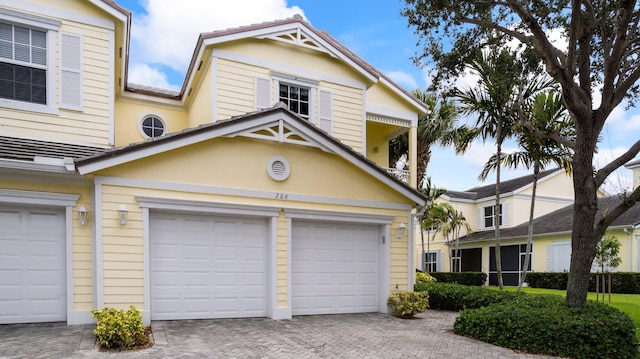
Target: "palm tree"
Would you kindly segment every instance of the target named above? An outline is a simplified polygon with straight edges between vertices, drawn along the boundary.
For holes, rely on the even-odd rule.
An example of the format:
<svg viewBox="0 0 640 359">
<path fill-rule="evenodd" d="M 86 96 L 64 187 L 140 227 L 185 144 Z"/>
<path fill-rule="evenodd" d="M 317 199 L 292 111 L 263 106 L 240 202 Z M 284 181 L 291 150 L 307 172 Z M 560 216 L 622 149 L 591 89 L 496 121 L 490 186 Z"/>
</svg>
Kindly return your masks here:
<svg viewBox="0 0 640 359">
<path fill-rule="evenodd" d="M 517 54 L 506 49 L 481 53 L 467 66 L 471 71 L 479 76 L 478 87 L 463 90 L 457 89 L 453 91 L 458 100 L 461 113 L 468 115 L 477 115 L 474 127 L 463 129 L 465 133 L 455 146 L 458 153 L 466 151 L 473 141 L 479 137 L 484 141 L 490 138 L 494 138 L 496 142 L 495 162 L 501 164 L 502 148 L 503 142 L 512 135 L 512 128 L 518 121 L 518 106 L 526 99 L 530 98 L 534 94 L 550 87 L 552 82 L 539 80 L 531 81 L 527 79 L 528 69 L 524 68 L 522 62 L 518 61 Z M 500 228 L 502 216 L 500 202 L 500 166 L 496 166 L 496 179 L 495 202 L 493 211 L 495 234 L 495 251 L 498 287 L 503 291 L 502 269 L 500 247 Z"/>
<path fill-rule="evenodd" d="M 431 158 L 431 146 L 435 144 L 447 145 L 451 142 L 446 141 L 448 133 L 454 129 L 457 115 L 457 110 L 453 101 L 444 99 L 438 99 L 438 96 L 434 93 L 426 91 L 415 90 L 411 93 L 418 99 L 429 106 L 430 110 L 426 113 L 419 116 L 418 120 L 417 141 L 417 159 L 416 168 L 419 188 L 424 186 L 426 169 Z M 393 139 L 390 143 L 389 166 L 393 167 L 400 157 L 408 153 L 408 135 L 406 133 Z"/>
<path fill-rule="evenodd" d="M 516 134 L 522 151 L 509 154 L 502 158 L 499 166 L 498 158 L 493 156 L 485 166 L 479 178 L 484 179 L 491 170 L 504 166 L 514 168 L 522 165 L 528 168 L 533 167 L 533 176 L 532 195 L 529 216 L 529 222 L 527 242 L 523 270 L 518 283 L 517 291 L 520 291 L 522 286 L 525 281 L 530 261 L 533 232 L 533 224 L 537 184 L 540 171 L 545 169 L 547 165 L 554 164 L 570 173 L 572 153 L 568 148 L 550 139 L 542 140 L 536 136 L 526 127 L 518 127 Z M 529 121 L 539 131 L 558 131 L 570 138 L 575 130 L 567 115 L 566 109 L 560 95 L 556 91 L 538 94 L 524 106 L 523 112 L 527 116 Z"/>
<path fill-rule="evenodd" d="M 428 200 L 427 205 L 422 215 L 419 220 L 420 224 L 420 228 L 422 253 L 422 260 L 421 264 L 424 271 L 424 266 L 425 254 L 429 252 L 429 234 L 427 237 L 427 249 L 425 253 L 424 227 L 423 223 L 428 220 L 431 214 L 431 209 L 434 205 L 435 201 L 443 194 L 447 191 L 444 189 L 433 186 L 430 177 L 425 177 L 422 193 Z M 431 228 L 431 225 L 427 228 L 428 232 Z"/>
<path fill-rule="evenodd" d="M 442 231 L 444 236 L 448 238 L 448 236 L 451 232 L 452 236 L 452 240 L 454 244 L 454 249 L 453 254 L 451 257 L 451 272 L 454 272 L 454 262 L 453 258 L 459 258 L 458 263 L 458 271 L 460 271 L 461 261 L 459 254 L 459 240 L 461 231 L 464 227 L 468 235 L 471 231 L 471 228 L 462 212 L 458 211 L 454 208 L 450 207 L 447 212 L 447 221 L 443 225 Z"/>
</svg>

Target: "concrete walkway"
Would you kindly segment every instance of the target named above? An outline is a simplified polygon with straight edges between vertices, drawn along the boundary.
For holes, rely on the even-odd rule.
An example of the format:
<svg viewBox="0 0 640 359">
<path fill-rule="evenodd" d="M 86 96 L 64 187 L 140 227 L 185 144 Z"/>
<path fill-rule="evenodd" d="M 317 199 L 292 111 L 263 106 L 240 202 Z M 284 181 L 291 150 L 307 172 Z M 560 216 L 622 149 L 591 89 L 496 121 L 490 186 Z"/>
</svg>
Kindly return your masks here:
<svg viewBox="0 0 640 359">
<path fill-rule="evenodd" d="M 164 321 L 152 323 L 156 346 L 140 351 L 117 353 L 100 353 L 93 346 L 95 340 L 90 326 L 66 326 L 60 323 L 48 324 L 0 325 L 0 358 L 300 358 L 473 358 L 481 359 L 498 358 L 546 358 L 542 356 L 516 353 L 510 350 L 451 334 L 452 326 L 457 313 L 429 310 L 418 319 L 404 320 L 381 314 L 356 314 L 295 317 L 287 321 L 276 321 L 268 319 L 239 319 Z"/>
</svg>

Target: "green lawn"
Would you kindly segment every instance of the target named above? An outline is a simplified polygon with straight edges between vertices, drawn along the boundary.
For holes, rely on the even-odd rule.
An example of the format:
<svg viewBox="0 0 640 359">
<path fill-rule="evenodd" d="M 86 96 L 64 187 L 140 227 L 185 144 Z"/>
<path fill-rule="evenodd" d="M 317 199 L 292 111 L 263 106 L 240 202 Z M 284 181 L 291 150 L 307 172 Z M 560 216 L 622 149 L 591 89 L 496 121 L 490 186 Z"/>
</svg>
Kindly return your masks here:
<svg viewBox="0 0 640 359">
<path fill-rule="evenodd" d="M 611 300 L 610 305 L 629 315 L 636 324 L 636 333 L 640 341 L 640 294 L 615 294 L 615 293 L 611 295 Z M 522 289 L 525 292 L 535 294 L 553 294 L 565 296 L 567 291 L 550 289 L 532 288 L 527 287 Z M 588 299 L 592 300 L 596 299 L 595 293 L 588 293 Z M 505 287 L 505 290 L 511 290 L 515 291 L 516 287 Z M 609 297 L 605 294 L 605 303 L 609 303 L 608 301 Z M 490 287 L 494 289 L 498 287 Z"/>
</svg>

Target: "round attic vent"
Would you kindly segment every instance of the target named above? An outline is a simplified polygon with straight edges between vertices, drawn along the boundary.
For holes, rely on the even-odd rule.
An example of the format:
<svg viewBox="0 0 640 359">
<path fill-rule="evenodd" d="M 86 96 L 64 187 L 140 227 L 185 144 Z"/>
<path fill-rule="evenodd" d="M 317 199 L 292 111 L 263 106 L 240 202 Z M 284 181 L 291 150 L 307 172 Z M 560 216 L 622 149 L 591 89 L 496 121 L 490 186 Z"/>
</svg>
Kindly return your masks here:
<svg viewBox="0 0 640 359">
<path fill-rule="evenodd" d="M 282 181 L 287 179 L 290 174 L 290 166 L 287 160 L 280 156 L 274 156 L 268 160 L 267 165 L 267 171 L 271 178 L 277 181 Z"/>
</svg>

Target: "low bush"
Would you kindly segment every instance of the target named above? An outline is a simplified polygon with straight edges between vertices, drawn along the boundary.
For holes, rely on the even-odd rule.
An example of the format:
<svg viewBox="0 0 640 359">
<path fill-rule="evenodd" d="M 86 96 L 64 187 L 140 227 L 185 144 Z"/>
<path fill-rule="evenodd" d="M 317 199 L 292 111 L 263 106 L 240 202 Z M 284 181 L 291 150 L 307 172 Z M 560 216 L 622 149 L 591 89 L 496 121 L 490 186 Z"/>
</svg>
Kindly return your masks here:
<svg viewBox="0 0 640 359">
<path fill-rule="evenodd" d="M 426 311 L 429 305 L 429 296 L 427 292 L 396 292 L 389 297 L 387 302 L 388 306 L 394 310 L 396 315 L 405 318 L 411 318 L 416 314 Z"/>
<path fill-rule="evenodd" d="M 416 274 L 416 283 L 427 283 L 436 282 L 437 280 L 432 276 L 425 272 L 417 271 Z"/>
<path fill-rule="evenodd" d="M 522 295 L 517 297 L 481 308 L 465 310 L 461 312 L 454 325 L 454 333 L 497 345 L 527 352 L 580 359 L 585 358 L 638 358 L 637 340 L 633 321 L 625 314 L 612 307 L 592 302 L 581 308 L 568 308 L 562 297 L 553 295 Z"/>
<path fill-rule="evenodd" d="M 143 345 L 148 343 L 148 338 L 145 333 L 145 329 L 142 322 L 141 314 L 134 306 L 130 306 L 130 310 L 119 310 L 108 307 L 101 310 L 97 309 L 91 310 L 92 317 L 97 318 L 97 326 L 94 332 L 103 348 L 115 348 L 124 349 L 136 346 Z"/>
<path fill-rule="evenodd" d="M 425 291 L 429 293 L 429 298 L 430 308 L 434 309 L 458 311 L 470 308 L 478 308 L 490 305 L 490 304 L 497 303 L 523 295 L 523 293 L 518 293 L 510 291 L 497 291 L 485 287 L 467 286 L 458 284 L 440 283 L 419 283 L 414 286 L 415 292 L 423 292 Z"/>
<path fill-rule="evenodd" d="M 435 278 L 438 282 L 445 283 L 454 283 L 472 286 L 483 286 L 486 281 L 486 273 L 480 272 L 429 272 L 430 275 Z"/>
<path fill-rule="evenodd" d="M 530 287 L 538 288 L 566 290 L 568 278 L 568 272 L 532 272 L 527 274 L 527 282 Z M 640 273 L 634 272 L 616 272 L 611 274 L 611 283 L 612 293 L 636 294 L 640 294 Z M 596 292 L 596 276 L 593 272 L 590 276 L 589 291 Z M 608 288 L 608 273 L 606 276 L 607 286 Z"/>
</svg>

